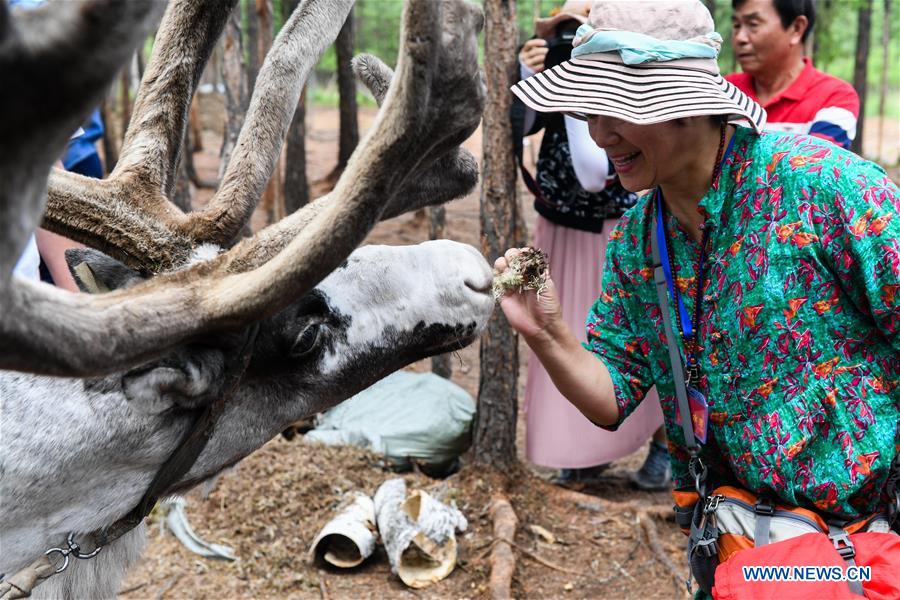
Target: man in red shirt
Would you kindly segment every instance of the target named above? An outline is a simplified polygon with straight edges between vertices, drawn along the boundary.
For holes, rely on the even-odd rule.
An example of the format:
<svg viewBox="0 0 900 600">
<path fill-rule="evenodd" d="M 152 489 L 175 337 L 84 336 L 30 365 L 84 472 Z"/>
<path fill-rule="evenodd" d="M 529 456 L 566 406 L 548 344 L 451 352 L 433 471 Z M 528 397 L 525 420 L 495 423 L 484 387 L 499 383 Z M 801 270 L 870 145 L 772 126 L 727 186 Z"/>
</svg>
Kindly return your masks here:
<svg viewBox="0 0 900 600">
<path fill-rule="evenodd" d="M 766 129 L 813 135 L 830 141 L 848 149 L 855 136 L 859 109 L 859 98 L 853 87 L 846 82 L 815 69 L 809 58 L 804 57 L 804 43 L 811 33 L 815 18 L 815 0 L 732 0 L 732 39 L 734 51 L 743 71 L 726 76 L 727 80 L 764 107 L 767 112 Z"/>
</svg>

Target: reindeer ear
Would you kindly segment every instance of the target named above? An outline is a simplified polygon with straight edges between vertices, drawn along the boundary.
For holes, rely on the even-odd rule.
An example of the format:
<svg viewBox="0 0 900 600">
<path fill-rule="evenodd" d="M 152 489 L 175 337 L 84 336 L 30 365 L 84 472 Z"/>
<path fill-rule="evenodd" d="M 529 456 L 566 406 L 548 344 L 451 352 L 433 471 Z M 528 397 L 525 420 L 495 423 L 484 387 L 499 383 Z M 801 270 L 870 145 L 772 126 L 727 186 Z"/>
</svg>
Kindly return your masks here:
<svg viewBox="0 0 900 600">
<path fill-rule="evenodd" d="M 205 406 L 221 395 L 226 379 L 226 360 L 224 352 L 217 348 L 192 347 L 188 346 L 177 350 L 163 359 L 130 371 L 122 377 L 122 388 L 126 397 L 138 411 L 150 414 L 158 414 L 177 406 L 181 408 L 193 409 Z"/>
<path fill-rule="evenodd" d="M 120 262 L 94 249 L 88 248 L 66 249 L 65 255 L 68 267 L 80 290 L 89 293 L 102 293 L 121 288 L 129 287 L 144 280 L 139 273 Z"/>
</svg>

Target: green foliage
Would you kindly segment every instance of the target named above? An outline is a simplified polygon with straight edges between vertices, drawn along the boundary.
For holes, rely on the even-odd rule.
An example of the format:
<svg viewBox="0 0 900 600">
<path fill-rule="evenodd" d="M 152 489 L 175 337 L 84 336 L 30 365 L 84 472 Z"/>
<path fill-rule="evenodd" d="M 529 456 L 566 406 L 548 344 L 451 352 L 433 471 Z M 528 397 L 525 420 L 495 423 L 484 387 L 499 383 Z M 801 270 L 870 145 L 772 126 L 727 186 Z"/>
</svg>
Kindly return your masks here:
<svg viewBox="0 0 900 600">
<path fill-rule="evenodd" d="M 316 106 L 333 107 L 338 107 L 340 98 L 338 90 L 334 82 L 330 82 L 325 85 L 319 85 L 312 88 L 307 98 L 308 102 Z M 358 91 L 356 95 L 357 105 L 363 107 L 376 107 L 377 105 L 373 97 L 366 92 Z"/>
<path fill-rule="evenodd" d="M 399 47 L 399 31 L 404 0 L 357 0 L 353 12 L 355 19 L 355 54 L 367 53 L 377 56 L 393 68 L 395 66 Z M 333 80 L 337 67 L 336 53 L 333 45 L 323 53 L 314 70 L 309 99 L 314 104 L 338 106 L 338 93 Z M 281 3 L 288 0 L 272 0 L 276 35 L 283 23 L 281 15 Z M 356 98 L 360 106 L 375 106 L 374 99 L 361 91 Z M 243 18 L 246 26 L 246 10 L 252 7 L 254 0 L 241 0 L 244 8 Z"/>
<path fill-rule="evenodd" d="M 365 53 L 372 54 L 380 58 L 391 67 L 395 67 L 399 45 L 399 31 L 404 0 L 357 0 L 354 8 L 355 24 L 355 54 Z M 317 80 L 324 80 L 336 71 L 336 54 L 333 45 L 324 53 L 315 69 Z"/>
<path fill-rule="evenodd" d="M 516 5 L 516 14 L 519 31 L 519 43 L 523 43 L 532 37 L 534 32 L 534 23 L 536 16 L 534 11 L 536 6 L 539 8 L 539 17 L 542 18 L 549 16 L 551 12 L 555 8 L 561 7 L 565 3 L 558 0 L 524 0 L 517 0 Z"/>
<path fill-rule="evenodd" d="M 815 49 L 814 62 L 817 68 L 847 81 L 852 81 L 855 54 L 858 10 L 863 0 L 817 0 L 817 21 L 814 31 Z M 872 0 L 872 18 L 868 72 L 869 92 L 865 109 L 867 115 L 877 114 L 877 102 L 882 66 L 885 59 L 882 50 L 882 30 L 884 19 L 884 0 Z M 888 60 L 888 98 L 885 111 L 891 116 L 900 116 L 900 0 L 892 0 L 890 27 L 890 56 Z M 717 31 L 722 35 L 724 43 L 720 53 L 719 64 L 723 74 L 740 69 L 735 60 L 731 40 L 731 0 L 714 0 L 714 16 Z M 562 0 L 518 0 L 516 8 L 520 44 L 531 37 L 534 29 L 535 7 L 539 7 L 540 17 L 547 17 L 553 9 L 563 4 Z"/>
<path fill-rule="evenodd" d="M 817 0 L 817 22 L 815 30 L 815 64 L 820 69 L 848 81 L 852 80 L 857 28 L 857 12 L 862 0 Z M 356 29 L 356 52 L 374 54 L 391 66 L 395 66 L 399 43 L 399 30 L 404 0 L 357 0 L 354 10 Z M 881 47 L 882 24 L 884 19 L 884 0 L 872 0 L 872 23 L 868 77 L 870 87 L 865 114 L 876 114 L 881 70 L 884 58 Z M 890 115 L 900 118 L 900 0 L 893 0 L 891 19 L 891 55 L 888 61 L 888 95 L 887 110 Z M 562 5 L 562 0 L 514 0 L 516 4 L 516 18 L 519 30 L 519 42 L 524 43 L 533 33 L 536 7 L 540 17 L 547 17 L 553 9 Z M 731 28 L 731 0 L 714 0 L 716 28 L 725 40 L 718 61 L 723 72 L 730 72 L 739 68 L 735 61 L 730 38 Z M 330 104 L 337 101 L 331 80 L 336 69 L 335 49 L 331 46 L 323 55 L 315 69 L 315 81 L 326 83 L 312 93 L 312 102 Z M 286 0 L 272 0 L 276 31 L 282 24 L 280 5 Z M 246 25 L 246 10 L 252 6 L 254 0 L 241 0 Z M 360 104 L 371 105 L 372 101 L 366 96 L 360 96 Z M 483 35 L 480 44 L 483 58 Z"/>
<path fill-rule="evenodd" d="M 286 2 L 283 0 L 272 0 L 273 18 L 273 28 L 276 36 L 280 30 L 283 24 L 284 20 L 282 17 L 282 4 Z"/>
</svg>

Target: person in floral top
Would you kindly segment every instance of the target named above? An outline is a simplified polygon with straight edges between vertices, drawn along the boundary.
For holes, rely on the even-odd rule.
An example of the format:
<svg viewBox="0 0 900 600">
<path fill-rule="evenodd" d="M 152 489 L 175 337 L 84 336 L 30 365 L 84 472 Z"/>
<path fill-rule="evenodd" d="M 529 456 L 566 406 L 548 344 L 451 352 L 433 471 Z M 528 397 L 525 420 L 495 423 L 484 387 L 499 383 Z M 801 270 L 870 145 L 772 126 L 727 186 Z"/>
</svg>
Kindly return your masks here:
<svg viewBox="0 0 900 600">
<path fill-rule="evenodd" d="M 552 278 L 542 290 L 506 294 L 500 303 L 511 325 L 524 336 L 563 394 L 597 425 L 613 430 L 634 411 L 650 387 L 657 385 L 667 428 L 675 487 L 692 488 L 683 433 L 676 414 L 675 392 L 651 260 L 651 231 L 660 215 L 672 278 L 668 307 L 683 364 L 696 364 L 689 386 L 707 399 L 708 433 L 700 454 L 715 485 L 734 483 L 755 493 L 772 493 L 785 502 L 850 519 L 884 509 L 883 491 L 890 464 L 900 443 L 900 192 L 882 168 L 832 144 L 805 135 L 761 132 L 765 113 L 717 74 L 702 46 L 715 36 L 711 18 L 700 3 L 629 4 L 607 0 L 594 7 L 571 60 L 512 89 L 534 109 L 583 115 L 597 144 L 606 150 L 627 190 L 650 190 L 620 221 L 608 246 L 603 291 L 587 317 L 587 342 L 581 346 L 561 321 Z M 521 250 L 511 249 L 494 263 L 500 273 Z M 752 128 L 733 125 L 740 118 Z"/>
<path fill-rule="evenodd" d="M 701 454 L 716 480 L 734 480 L 757 493 L 768 489 L 790 503 L 849 517 L 869 514 L 883 507 L 879 492 L 896 449 L 900 403 L 900 200 L 897 187 L 879 166 L 815 138 L 787 134 L 755 133 L 736 127 L 720 176 L 698 203 L 709 236 L 699 332 L 700 390 L 709 401 L 710 437 Z M 683 432 L 675 417 L 674 390 L 649 257 L 649 236 L 656 206 L 651 193 L 623 217 L 613 234 L 618 242 L 609 249 L 605 285 L 587 320 L 588 349 L 606 363 L 619 411 L 615 426 L 635 409 L 652 381 L 658 384 L 672 453 L 675 486 L 690 486 Z M 689 315 L 694 313 L 695 264 L 701 246 L 671 212 L 666 212 L 666 229 L 673 254 L 674 276 Z"/>
</svg>

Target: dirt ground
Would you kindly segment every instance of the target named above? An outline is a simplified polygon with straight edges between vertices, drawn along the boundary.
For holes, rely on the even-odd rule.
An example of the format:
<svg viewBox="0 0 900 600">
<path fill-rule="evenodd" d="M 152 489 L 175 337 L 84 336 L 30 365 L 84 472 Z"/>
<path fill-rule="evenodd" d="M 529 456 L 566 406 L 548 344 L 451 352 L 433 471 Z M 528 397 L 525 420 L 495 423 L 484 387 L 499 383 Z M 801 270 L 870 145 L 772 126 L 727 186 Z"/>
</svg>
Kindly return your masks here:
<svg viewBox="0 0 900 600">
<path fill-rule="evenodd" d="M 459 537 L 459 565 L 448 578 L 424 590 L 410 590 L 392 573 L 383 548 L 356 570 L 340 571 L 311 563 L 307 556 L 310 543 L 346 490 L 362 490 L 372 495 L 382 482 L 397 475 L 382 469 L 376 456 L 357 449 L 319 446 L 278 437 L 242 462 L 236 470 L 223 476 L 206 501 L 195 491 L 189 495 L 188 513 L 194 530 L 207 541 L 230 545 L 240 559 L 232 563 L 204 559 L 188 552 L 171 536 L 153 525 L 143 560 L 122 585 L 121 598 L 358 598 L 486 598 L 493 527 L 487 511 L 494 493 L 504 482 L 487 479 L 482 471 L 468 466 L 442 482 L 417 473 L 405 475 L 409 486 L 427 489 L 454 499 L 469 521 L 469 529 Z M 510 498 L 519 521 L 515 542 L 516 566 L 512 592 L 518 598 L 679 598 L 686 594 L 660 559 L 660 550 L 683 572 L 683 536 L 670 521 L 655 519 L 659 537 L 656 553 L 638 522 L 634 507 L 654 507 L 663 513 L 671 503 L 669 493 L 640 493 L 629 487 L 628 474 L 642 463 L 645 450 L 614 463 L 597 484 L 577 493 L 548 484 L 551 471 L 530 466 L 521 455 L 522 467 L 506 475 Z M 307 167 L 310 180 L 320 179 L 332 169 L 337 153 L 338 127 L 336 110 L 312 108 L 307 116 Z M 476 192 L 447 206 L 447 237 L 479 247 L 479 200 Z M 423 215 L 410 214 L 379 224 L 369 237 L 369 243 L 412 244 L 428 239 L 428 224 Z M 452 379 L 475 397 L 478 385 L 478 344 L 455 353 Z M 201 177 L 214 178 L 221 133 L 205 130 L 203 151 L 195 156 Z M 555 535 L 555 543 L 548 543 L 530 532 L 530 525 L 539 525 Z M 359 114 L 362 131 L 371 123 L 375 110 L 365 109 Z M 480 157 L 480 131 L 464 144 Z M 518 431 L 520 454 L 524 446 L 524 430 L 520 411 Z M 531 227 L 535 213 L 525 201 L 525 221 Z M 410 366 L 415 372 L 430 369 L 429 360 Z M 252 221 L 257 229 L 266 219 L 259 210 Z M 209 192 L 199 192 L 195 203 L 202 203 Z M 520 357 L 528 358 L 523 346 Z"/>
</svg>

